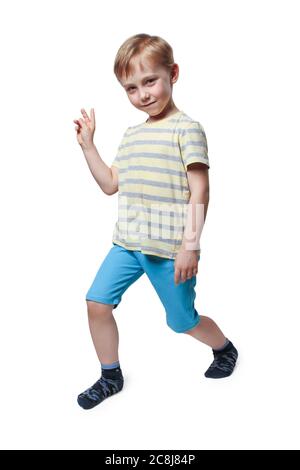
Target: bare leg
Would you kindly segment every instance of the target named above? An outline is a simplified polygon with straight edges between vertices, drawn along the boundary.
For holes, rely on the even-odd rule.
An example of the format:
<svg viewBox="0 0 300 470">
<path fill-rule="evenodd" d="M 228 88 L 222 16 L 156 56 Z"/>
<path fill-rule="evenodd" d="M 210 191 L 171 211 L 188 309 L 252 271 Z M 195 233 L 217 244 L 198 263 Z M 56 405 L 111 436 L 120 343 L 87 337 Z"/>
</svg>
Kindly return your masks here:
<svg viewBox="0 0 300 470">
<path fill-rule="evenodd" d="M 113 305 L 104 304 L 99 302 L 87 301 L 89 326 L 94 346 L 99 359 L 102 364 L 109 364 L 119 360 L 118 355 L 119 335 L 117 325 L 112 312 L 113 308 Z"/>
<path fill-rule="evenodd" d="M 222 348 L 226 341 L 226 338 L 220 329 L 216 324 L 211 318 L 205 316 L 201 316 L 200 322 L 197 326 L 192 329 L 185 332 L 186 333 L 209 346 L 214 349 Z"/>
</svg>

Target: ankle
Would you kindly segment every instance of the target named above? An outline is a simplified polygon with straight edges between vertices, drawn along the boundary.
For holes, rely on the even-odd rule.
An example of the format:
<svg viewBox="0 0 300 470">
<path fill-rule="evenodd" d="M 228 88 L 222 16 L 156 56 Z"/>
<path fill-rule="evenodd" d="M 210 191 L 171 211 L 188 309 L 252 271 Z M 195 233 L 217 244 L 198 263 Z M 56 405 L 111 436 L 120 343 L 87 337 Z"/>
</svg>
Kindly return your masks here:
<svg viewBox="0 0 300 470">
<path fill-rule="evenodd" d="M 217 347 L 212 348 L 213 350 L 213 351 L 217 352 L 221 352 L 223 350 L 229 345 L 230 341 L 229 342 L 228 338 L 225 338 L 225 342 L 224 340 L 223 343 Z"/>
</svg>

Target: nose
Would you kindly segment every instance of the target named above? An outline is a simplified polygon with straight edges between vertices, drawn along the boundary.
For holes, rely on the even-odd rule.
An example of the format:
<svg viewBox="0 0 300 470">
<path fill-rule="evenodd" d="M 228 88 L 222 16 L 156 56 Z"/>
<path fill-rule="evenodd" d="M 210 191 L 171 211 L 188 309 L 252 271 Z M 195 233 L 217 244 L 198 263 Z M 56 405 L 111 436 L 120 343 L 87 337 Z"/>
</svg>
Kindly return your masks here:
<svg viewBox="0 0 300 470">
<path fill-rule="evenodd" d="M 145 91 L 146 92 L 142 91 L 141 92 L 141 102 L 142 100 L 143 104 L 147 104 L 147 103 L 150 99 L 149 93 Z"/>
</svg>

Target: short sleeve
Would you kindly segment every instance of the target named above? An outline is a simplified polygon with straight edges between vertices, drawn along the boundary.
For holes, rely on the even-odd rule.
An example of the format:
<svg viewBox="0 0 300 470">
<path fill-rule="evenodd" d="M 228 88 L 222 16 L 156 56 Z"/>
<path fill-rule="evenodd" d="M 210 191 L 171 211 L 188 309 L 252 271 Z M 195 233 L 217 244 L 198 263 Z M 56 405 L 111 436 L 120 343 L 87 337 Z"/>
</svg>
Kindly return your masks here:
<svg viewBox="0 0 300 470">
<path fill-rule="evenodd" d="M 186 171 L 189 164 L 197 162 L 203 163 L 210 167 L 209 163 L 208 154 L 208 149 L 206 135 L 204 130 L 201 124 L 197 121 L 190 121 L 187 125 L 181 132 L 179 136 L 179 143 L 182 158 Z"/>
<path fill-rule="evenodd" d="M 124 133 L 118 148 L 117 151 L 116 155 L 112 163 L 111 162 L 111 166 L 116 166 L 114 167 L 120 168 L 120 160 L 124 154 L 125 140 L 127 136 L 127 132 L 129 128 L 128 127 Z"/>
</svg>

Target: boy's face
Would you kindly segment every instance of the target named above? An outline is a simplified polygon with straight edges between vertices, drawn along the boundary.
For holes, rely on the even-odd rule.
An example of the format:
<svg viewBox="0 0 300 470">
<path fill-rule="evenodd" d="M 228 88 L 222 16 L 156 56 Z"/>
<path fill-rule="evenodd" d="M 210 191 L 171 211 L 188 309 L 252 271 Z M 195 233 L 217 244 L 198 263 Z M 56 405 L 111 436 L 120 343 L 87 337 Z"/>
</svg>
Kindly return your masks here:
<svg viewBox="0 0 300 470">
<path fill-rule="evenodd" d="M 150 61 L 143 60 L 139 55 L 131 60 L 131 72 L 126 78 L 124 73 L 120 81 L 125 90 L 132 105 L 141 110 L 148 113 L 151 116 L 155 116 L 160 114 L 172 100 L 172 85 L 177 81 L 178 75 L 178 65 L 174 63 L 171 75 L 165 68 L 151 63 Z M 141 62 L 142 62 L 143 70 L 141 67 Z"/>
</svg>

